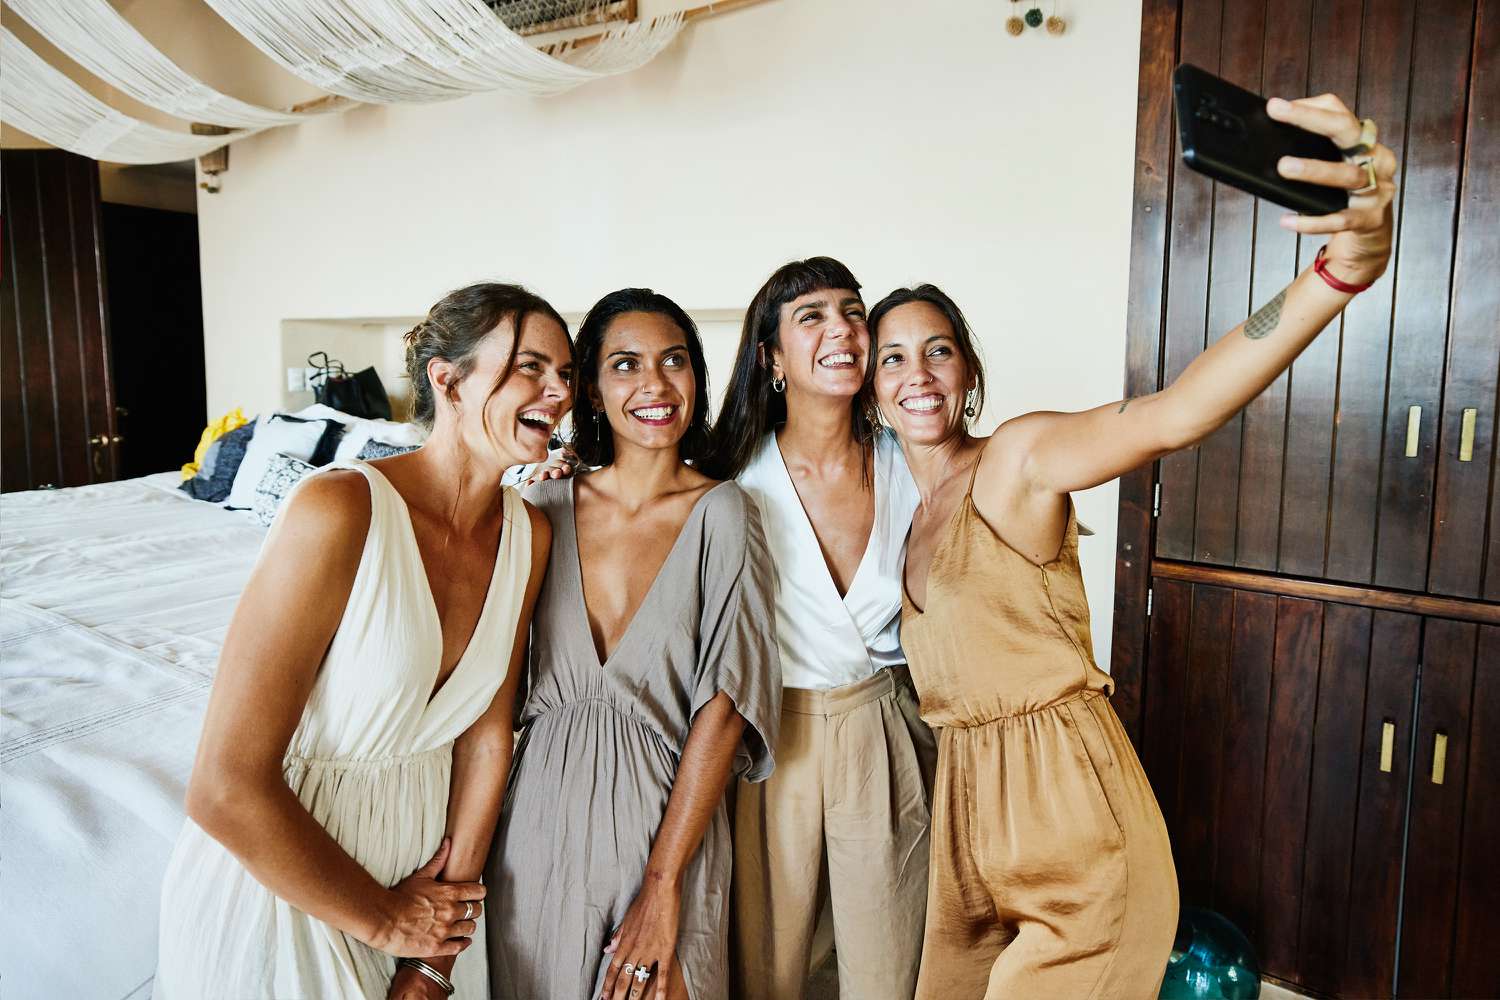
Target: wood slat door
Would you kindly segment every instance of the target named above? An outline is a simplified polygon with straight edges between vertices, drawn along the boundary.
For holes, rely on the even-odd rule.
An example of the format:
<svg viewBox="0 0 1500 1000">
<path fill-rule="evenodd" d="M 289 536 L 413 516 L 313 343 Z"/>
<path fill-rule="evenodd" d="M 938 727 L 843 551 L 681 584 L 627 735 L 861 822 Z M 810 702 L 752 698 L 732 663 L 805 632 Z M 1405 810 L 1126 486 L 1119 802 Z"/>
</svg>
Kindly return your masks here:
<svg viewBox="0 0 1500 1000">
<path fill-rule="evenodd" d="M 1465 790 L 1456 905 L 1452 994 L 1463 997 L 1480 996 L 1500 989 L 1494 950 L 1500 938 L 1500 877 L 1496 870 L 1493 845 L 1500 844 L 1500 767 L 1500 627 L 1482 625 L 1479 630 L 1468 732 L 1468 771 Z"/>
<path fill-rule="evenodd" d="M 1362 996 L 1389 996 L 1395 970 L 1400 863 L 1422 618 L 1414 615 L 1159 578 L 1153 581 L 1154 604 L 1142 758 L 1171 834 L 1184 904 L 1212 906 L 1248 934 L 1268 975 L 1322 992 Z M 1381 753 L 1387 724 L 1394 753 L 1384 762 Z"/>
<path fill-rule="evenodd" d="M 1435 518 L 1429 568 L 1429 590 L 1454 596 L 1500 600 L 1500 490 L 1495 489 L 1500 471 L 1495 445 L 1500 369 L 1500 166 L 1500 5 L 1482 3 L 1476 24 L 1464 154 L 1464 179 L 1458 211 L 1449 348 L 1444 379 L 1437 472 L 1434 497 Z"/>
<path fill-rule="evenodd" d="M 1496 747 L 1492 736 L 1481 727 L 1495 722 L 1500 710 L 1494 677 L 1500 663 L 1494 628 L 1441 619 L 1428 619 L 1425 625 L 1406 856 L 1398 993 L 1411 997 L 1485 996 L 1500 989 L 1492 953 L 1495 940 L 1478 938 L 1474 932 L 1497 926 L 1496 916 L 1484 910 L 1484 900 L 1497 897 L 1494 860 L 1479 864 L 1476 840 L 1497 835 L 1495 810 L 1486 810 L 1483 800 L 1494 797 L 1496 785 L 1470 787 L 1497 772 Z M 1461 992 L 1454 981 L 1461 973 L 1465 987 Z M 1476 687 L 1476 671 L 1484 682 Z M 1492 852 L 1495 839 L 1486 841 Z"/>
<path fill-rule="evenodd" d="M 1175 60 L 1196 63 L 1250 89 L 1272 94 L 1339 93 L 1380 124 L 1383 138 L 1402 159 L 1395 254 L 1386 278 L 1352 304 L 1269 390 L 1197 448 L 1162 459 L 1155 555 L 1164 558 L 1425 591 L 1431 574 L 1437 592 L 1474 597 L 1483 593 L 1499 337 L 1496 328 L 1496 168 L 1495 69 L 1476 69 L 1494 47 L 1494 13 L 1481 17 L 1484 0 L 1271 0 L 1263 5 L 1184 0 L 1165 13 L 1149 2 L 1143 44 L 1169 45 L 1158 23 L 1176 14 L 1174 59 L 1142 56 L 1142 85 L 1170 90 L 1166 76 Z M 1160 131 L 1170 115 L 1143 100 L 1139 138 L 1153 174 L 1137 177 L 1137 210 L 1168 212 L 1161 282 L 1159 386 L 1168 384 L 1202 351 L 1307 267 L 1322 238 L 1300 239 L 1275 223 L 1282 210 L 1203 177 L 1162 157 Z M 1457 467 L 1458 433 L 1466 409 L 1476 409 L 1483 428 L 1471 458 Z M 1138 219 L 1137 253 L 1150 251 L 1155 229 Z M 1132 326 L 1141 330 L 1151 321 L 1132 300 Z M 1150 187 L 1164 170 L 1170 176 L 1162 199 Z M 1447 550 L 1467 548 L 1451 568 Z"/>
<path fill-rule="evenodd" d="M 5 491 L 82 485 L 116 478 L 115 417 L 103 290 L 97 162 L 63 152 L 6 150 L 3 154 L 3 262 L 0 267 L 0 407 L 0 488 Z"/>
<path fill-rule="evenodd" d="M 1171 835 L 1184 905 L 1208 906 L 1222 913 L 1249 935 L 1265 974 L 1320 994 L 1354 997 L 1493 996 L 1499 987 L 1491 954 L 1500 926 L 1500 883 L 1492 856 L 1500 825 L 1500 626 L 1156 577 L 1142 759 Z"/>
</svg>

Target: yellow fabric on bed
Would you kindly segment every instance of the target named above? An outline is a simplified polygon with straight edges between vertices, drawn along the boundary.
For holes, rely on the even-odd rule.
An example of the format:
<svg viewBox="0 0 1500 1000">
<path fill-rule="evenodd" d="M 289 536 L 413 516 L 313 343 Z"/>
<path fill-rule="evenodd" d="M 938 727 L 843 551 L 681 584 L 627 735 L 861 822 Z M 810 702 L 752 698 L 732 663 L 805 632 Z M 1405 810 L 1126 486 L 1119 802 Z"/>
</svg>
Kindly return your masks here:
<svg viewBox="0 0 1500 1000">
<path fill-rule="evenodd" d="M 182 467 L 182 481 L 190 480 L 197 474 L 208 447 L 221 436 L 248 423 L 240 408 L 235 408 L 208 425 L 203 432 L 195 451 L 193 460 Z"/>
</svg>

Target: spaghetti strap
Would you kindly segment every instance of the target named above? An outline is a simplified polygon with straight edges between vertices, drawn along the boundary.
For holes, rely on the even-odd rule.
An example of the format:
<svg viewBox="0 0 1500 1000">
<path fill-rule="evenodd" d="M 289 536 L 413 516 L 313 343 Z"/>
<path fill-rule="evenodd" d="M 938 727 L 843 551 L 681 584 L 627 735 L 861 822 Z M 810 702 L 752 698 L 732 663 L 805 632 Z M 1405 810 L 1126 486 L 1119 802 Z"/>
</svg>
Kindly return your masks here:
<svg viewBox="0 0 1500 1000">
<path fill-rule="evenodd" d="M 968 484 L 965 495 L 966 498 L 972 498 L 972 493 L 977 476 L 978 470 L 984 456 L 984 446 L 981 446 L 979 456 L 972 465 Z"/>
</svg>

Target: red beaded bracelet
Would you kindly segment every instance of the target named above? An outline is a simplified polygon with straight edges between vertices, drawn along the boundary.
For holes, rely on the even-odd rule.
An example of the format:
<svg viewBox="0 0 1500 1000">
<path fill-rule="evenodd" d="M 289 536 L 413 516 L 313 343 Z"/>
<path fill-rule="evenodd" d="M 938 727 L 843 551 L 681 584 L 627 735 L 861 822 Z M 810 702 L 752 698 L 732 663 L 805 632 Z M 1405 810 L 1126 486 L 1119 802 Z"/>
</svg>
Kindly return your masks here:
<svg viewBox="0 0 1500 1000">
<path fill-rule="evenodd" d="M 1330 273 L 1325 259 L 1326 245 L 1319 249 L 1313 264 L 1313 269 L 1324 282 L 1336 291 L 1347 294 L 1357 294 L 1369 288 L 1374 283 L 1353 284 L 1343 281 Z"/>
</svg>

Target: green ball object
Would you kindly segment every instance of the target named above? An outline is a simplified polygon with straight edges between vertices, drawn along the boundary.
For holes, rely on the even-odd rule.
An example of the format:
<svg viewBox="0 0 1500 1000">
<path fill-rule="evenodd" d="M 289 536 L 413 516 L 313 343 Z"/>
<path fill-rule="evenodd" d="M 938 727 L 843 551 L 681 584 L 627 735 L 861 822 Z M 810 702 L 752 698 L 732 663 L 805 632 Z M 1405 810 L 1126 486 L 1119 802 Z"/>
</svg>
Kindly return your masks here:
<svg viewBox="0 0 1500 1000">
<path fill-rule="evenodd" d="M 1159 996 L 1161 1000 L 1253 1000 L 1260 996 L 1260 978 L 1258 962 L 1250 943 L 1243 933 L 1222 915 L 1204 908 L 1184 907 L 1180 912 L 1179 925 Z"/>
<path fill-rule="evenodd" d="M 1025 21 L 1027 25 L 1033 28 L 1039 27 L 1044 22 L 1044 17 L 1040 8 L 1033 7 L 1025 15 Z"/>
</svg>

